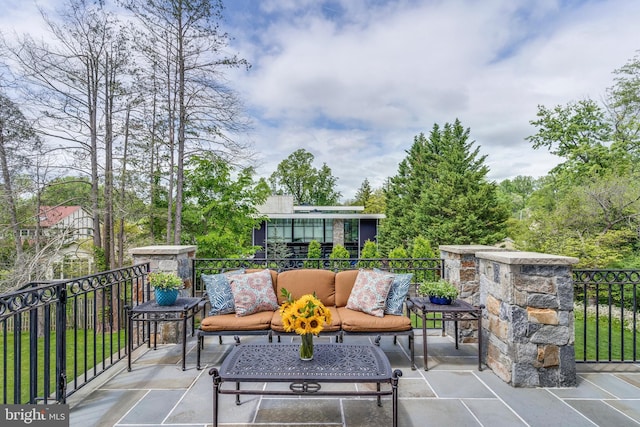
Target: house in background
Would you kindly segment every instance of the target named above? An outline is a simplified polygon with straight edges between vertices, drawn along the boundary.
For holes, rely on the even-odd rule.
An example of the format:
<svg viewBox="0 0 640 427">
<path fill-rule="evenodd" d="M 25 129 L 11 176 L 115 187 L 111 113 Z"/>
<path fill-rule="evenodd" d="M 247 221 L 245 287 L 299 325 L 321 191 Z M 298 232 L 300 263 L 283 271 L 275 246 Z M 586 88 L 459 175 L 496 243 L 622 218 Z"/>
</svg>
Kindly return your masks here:
<svg viewBox="0 0 640 427">
<path fill-rule="evenodd" d="M 81 206 L 41 206 L 37 220 L 39 224 L 41 240 L 48 243 L 48 255 L 43 262 L 46 266 L 46 275 L 48 279 L 55 279 L 89 274 L 93 268 L 93 253 L 92 249 L 93 227 L 93 216 Z M 22 239 L 31 243 L 35 240 L 37 227 L 32 226 L 20 230 Z"/>
<path fill-rule="evenodd" d="M 334 245 L 342 245 L 349 251 L 352 258 L 358 258 L 366 240 L 376 241 L 377 237 L 379 222 L 386 215 L 363 213 L 365 207 L 359 206 L 298 206 L 294 205 L 292 196 L 271 196 L 264 205 L 258 207 L 260 214 L 266 218 L 253 233 L 253 244 L 263 248 L 255 254 L 256 258 L 262 258 L 269 257 L 269 244 L 277 241 L 286 243 L 295 258 L 303 258 L 307 256 L 309 242 L 316 239 L 321 245 L 322 257 L 328 257 Z"/>
</svg>

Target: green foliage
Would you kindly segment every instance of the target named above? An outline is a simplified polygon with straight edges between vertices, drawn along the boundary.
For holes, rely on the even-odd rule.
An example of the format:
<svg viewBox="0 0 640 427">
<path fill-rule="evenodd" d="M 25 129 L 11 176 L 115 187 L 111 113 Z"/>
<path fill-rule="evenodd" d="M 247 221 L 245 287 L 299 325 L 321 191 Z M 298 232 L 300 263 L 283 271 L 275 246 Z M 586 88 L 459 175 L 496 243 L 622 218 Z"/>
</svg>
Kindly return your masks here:
<svg viewBox="0 0 640 427">
<path fill-rule="evenodd" d="M 361 252 L 361 258 L 379 258 L 380 256 L 376 243 L 370 240 L 366 240 L 364 244 L 363 248 Z"/>
<path fill-rule="evenodd" d="M 389 260 L 390 258 L 389 264 L 390 268 L 395 271 L 397 269 L 401 268 L 406 264 L 403 262 L 394 262 L 393 259 L 404 259 L 408 258 L 408 253 L 404 247 L 399 246 L 392 249 L 389 253 Z"/>
<path fill-rule="evenodd" d="M 528 200 L 539 186 L 539 181 L 530 176 L 517 176 L 511 180 L 507 179 L 500 182 L 499 189 L 505 197 L 505 202 L 511 206 L 512 216 L 521 219 L 525 216 L 526 209 Z"/>
<path fill-rule="evenodd" d="M 368 204 L 370 199 L 373 195 L 373 191 L 367 178 L 365 178 L 360 187 L 356 192 L 355 197 L 351 205 L 358 206 L 362 206 L 366 207 Z"/>
<path fill-rule="evenodd" d="M 333 247 L 329 257 L 330 260 L 334 260 L 331 263 L 331 267 L 335 269 L 344 269 L 350 267 L 350 253 L 343 245 L 337 244 L 333 246 Z"/>
<path fill-rule="evenodd" d="M 566 106 L 557 106 L 553 109 L 549 109 L 543 106 L 538 107 L 538 119 L 530 122 L 539 129 L 536 134 L 526 138 L 532 145 L 534 149 L 543 147 L 548 148 L 551 153 L 566 160 L 553 169 L 554 173 L 564 173 L 569 177 L 593 176 L 610 167 L 612 160 L 611 152 L 606 145 L 611 139 L 611 125 L 606 121 L 603 109 L 593 101 L 589 99 L 570 103 Z"/>
<path fill-rule="evenodd" d="M 184 284 L 183 280 L 174 273 L 166 272 L 154 272 L 148 274 L 149 283 L 156 289 L 168 290 L 179 289 L 183 288 Z"/>
<path fill-rule="evenodd" d="M 302 148 L 294 152 L 286 159 L 279 163 L 276 170 L 269 178 L 273 194 L 286 194 L 294 197 L 294 203 L 300 205 L 306 204 L 311 205 L 328 206 L 337 204 L 341 195 L 336 189 L 337 178 L 333 177 L 330 169 L 325 163 L 319 170 L 311 166 L 315 156 Z"/>
<path fill-rule="evenodd" d="M 358 266 L 362 268 L 372 268 L 382 266 L 380 261 L 367 260 L 370 259 L 380 258 L 380 254 L 376 243 L 370 240 L 365 241 L 365 242 L 360 255 L 361 258 L 358 263 Z"/>
<path fill-rule="evenodd" d="M 629 153 L 636 159 L 640 153 L 640 55 L 636 55 L 623 66 L 615 71 L 614 86 L 608 90 L 607 107 L 612 113 L 614 120 L 614 138 L 615 144 L 612 148 L 624 153 Z"/>
<path fill-rule="evenodd" d="M 415 259 L 426 258 L 436 258 L 435 252 L 431 246 L 430 242 L 422 236 L 417 236 L 413 242 L 412 248 L 411 257 Z M 425 271 L 422 270 L 414 272 L 414 281 L 417 282 L 431 281 L 435 280 L 438 275 L 436 271 Z"/>
<path fill-rule="evenodd" d="M 251 233 L 253 228 L 259 225 L 260 219 L 256 206 L 265 202 L 270 190 L 264 180 L 254 181 L 252 168 L 247 168 L 237 171 L 227 162 L 212 154 L 202 156 L 194 156 L 190 159 L 185 175 L 185 199 L 183 213 L 183 231 L 182 235 L 184 243 L 197 244 L 199 256 L 219 258 L 245 256 L 254 253 L 257 248 L 251 245 Z"/>
<path fill-rule="evenodd" d="M 386 202 L 386 218 L 381 224 L 379 239 L 384 252 L 396 246 L 408 246 L 416 236 L 422 235 L 435 245 L 446 244 L 493 244 L 505 238 L 506 221 L 509 215 L 507 206 L 499 199 L 496 184 L 485 181 L 488 170 L 484 163 L 486 156 L 481 156 L 473 141 L 469 141 L 469 129 L 464 129 L 457 119 L 453 124 L 446 123 L 442 129 L 436 123 L 427 139 L 424 134 L 416 136 L 406 158 L 400 163 L 397 175 L 393 177 L 385 190 Z"/>
<path fill-rule="evenodd" d="M 95 267 L 95 271 L 107 271 L 108 269 L 106 264 L 106 260 L 104 250 L 103 248 L 95 246 L 92 246 L 93 251 L 93 255 Z"/>
<path fill-rule="evenodd" d="M 319 268 L 318 261 L 322 256 L 321 249 L 321 244 L 316 240 L 311 240 L 308 246 L 307 259 L 310 261 L 304 261 L 303 265 L 306 268 Z"/>
<path fill-rule="evenodd" d="M 289 258 L 293 256 L 293 252 L 284 240 L 284 239 L 276 234 L 276 235 L 271 238 L 268 246 L 269 258 L 278 259 L 285 259 Z"/>
<path fill-rule="evenodd" d="M 91 210 L 91 183 L 89 178 L 81 177 L 72 177 L 68 176 L 55 179 L 48 184 L 44 189 L 41 195 L 41 205 L 46 206 L 78 205 Z M 100 192 L 101 196 L 104 193 Z"/>
<path fill-rule="evenodd" d="M 450 283 L 444 280 L 439 280 L 435 281 L 429 281 L 421 283 L 418 288 L 418 295 L 455 299 L 457 298 L 459 293 L 456 287 Z"/>
<path fill-rule="evenodd" d="M 370 197 L 365 205 L 364 213 L 384 213 L 386 208 L 386 202 L 384 190 L 381 188 L 379 188 L 374 190 Z"/>
<path fill-rule="evenodd" d="M 313 240 L 309 242 L 307 258 L 311 259 L 320 258 L 321 258 L 321 245 L 317 240 Z"/>
</svg>

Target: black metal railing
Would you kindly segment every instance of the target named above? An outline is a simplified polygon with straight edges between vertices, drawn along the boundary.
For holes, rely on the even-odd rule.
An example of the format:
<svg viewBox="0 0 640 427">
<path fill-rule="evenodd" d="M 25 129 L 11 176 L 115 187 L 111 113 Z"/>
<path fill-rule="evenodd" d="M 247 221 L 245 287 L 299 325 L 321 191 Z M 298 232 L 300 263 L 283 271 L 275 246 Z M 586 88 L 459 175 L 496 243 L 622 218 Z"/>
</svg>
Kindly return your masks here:
<svg viewBox="0 0 640 427">
<path fill-rule="evenodd" d="M 573 274 L 575 308 L 574 306 L 576 362 L 602 363 L 637 363 L 640 351 L 638 339 L 638 286 L 640 282 L 640 270 L 616 270 L 576 269 Z"/>
<path fill-rule="evenodd" d="M 17 291 L 0 295 L 0 382 L 3 388 L 1 399 L 2 404 L 64 402 L 66 398 L 108 369 L 127 355 L 126 308 L 149 299 L 148 273 L 150 268 L 147 263 L 75 279 L 50 283 L 31 283 Z M 640 281 L 640 270 L 574 270 L 576 361 L 581 362 L 637 362 L 640 351 L 638 339 L 638 285 Z M 248 269 L 268 268 L 280 271 L 299 268 L 320 268 L 340 271 L 374 267 L 393 272 L 414 274 L 412 294 L 420 282 L 442 277 L 444 266 L 443 259 L 293 259 L 193 259 L 193 294 L 204 295 L 204 290 L 200 278 L 202 274 L 214 274 L 241 268 Z M 144 330 L 134 333 L 138 338 L 134 348 L 149 339 Z"/>
<path fill-rule="evenodd" d="M 146 277 L 150 266 L 146 263 L 74 279 L 45 284 L 39 283 L 30 284 L 17 291 L 0 295 L 0 381 L 3 387 L 2 404 L 45 403 L 52 401 L 64 403 L 67 397 L 125 357 L 127 349 L 126 307 L 149 297 Z"/>
</svg>

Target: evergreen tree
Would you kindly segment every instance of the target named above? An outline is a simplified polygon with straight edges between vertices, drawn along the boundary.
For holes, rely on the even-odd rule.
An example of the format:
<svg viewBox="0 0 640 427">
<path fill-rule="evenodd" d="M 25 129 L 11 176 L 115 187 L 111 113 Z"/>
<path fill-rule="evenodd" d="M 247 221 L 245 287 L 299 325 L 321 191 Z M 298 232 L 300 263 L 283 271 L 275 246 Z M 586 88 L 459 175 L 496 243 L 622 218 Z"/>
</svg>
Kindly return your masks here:
<svg viewBox="0 0 640 427">
<path fill-rule="evenodd" d="M 335 269 L 340 270 L 346 269 L 350 267 L 350 253 L 343 245 L 337 244 L 333 246 L 332 251 L 328 257 L 332 260 L 331 267 Z"/>
<path fill-rule="evenodd" d="M 304 268 L 320 268 L 318 259 L 320 259 L 322 255 L 321 252 L 321 244 L 316 240 L 310 240 L 308 247 L 307 257 L 308 261 L 304 261 Z"/>
<path fill-rule="evenodd" d="M 367 207 L 369 200 L 373 195 L 373 191 L 367 178 L 365 178 L 360 187 L 356 192 L 354 201 L 351 204 L 355 206 L 362 206 Z"/>
<path fill-rule="evenodd" d="M 370 260 L 373 259 L 380 258 L 380 256 L 377 245 L 376 243 L 370 240 L 366 240 L 363 247 L 358 265 L 361 268 L 367 268 L 380 267 L 382 262 L 378 261 Z"/>
<path fill-rule="evenodd" d="M 442 129 L 436 123 L 427 139 L 423 133 L 414 138 L 414 143 L 399 167 L 398 174 L 390 179 L 390 184 L 385 191 L 387 207 L 386 212 L 387 219 L 382 223 L 379 239 L 384 250 L 398 246 L 408 247 L 415 237 L 421 235 L 436 246 L 440 244 L 492 244 L 504 238 L 509 211 L 498 196 L 496 185 L 485 180 L 489 168 L 484 164 L 486 156 L 480 156 L 478 147 L 473 147 L 475 141 L 469 141 L 469 129 L 464 129 L 458 119 L 452 124 L 446 123 Z"/>
</svg>

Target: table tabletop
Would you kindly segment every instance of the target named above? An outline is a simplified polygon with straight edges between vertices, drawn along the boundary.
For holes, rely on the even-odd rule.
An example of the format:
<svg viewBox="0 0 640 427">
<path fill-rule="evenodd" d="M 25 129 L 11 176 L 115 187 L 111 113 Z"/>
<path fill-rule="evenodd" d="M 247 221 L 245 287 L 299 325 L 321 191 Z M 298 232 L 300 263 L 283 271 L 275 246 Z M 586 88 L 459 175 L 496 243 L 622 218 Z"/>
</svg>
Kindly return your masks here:
<svg viewBox="0 0 640 427">
<path fill-rule="evenodd" d="M 314 344 L 314 358 L 310 361 L 302 361 L 299 357 L 299 344 L 286 344 L 268 343 L 266 344 L 241 344 L 233 348 L 220 367 L 219 374 L 224 381 L 283 381 L 310 380 L 318 382 L 378 382 L 390 380 L 393 375 L 389 360 L 379 347 L 372 345 L 354 345 L 341 343 L 329 344 Z"/>
<path fill-rule="evenodd" d="M 194 297 L 179 297 L 173 305 L 165 306 L 158 305 L 155 300 L 150 300 L 136 306 L 131 309 L 131 312 L 136 314 L 147 313 L 153 314 L 154 313 L 177 313 L 187 311 L 197 307 L 202 300 L 202 298 Z"/>
<path fill-rule="evenodd" d="M 413 297 L 409 300 L 415 307 L 425 312 L 457 312 L 480 313 L 483 308 L 474 306 L 463 300 L 457 299 L 450 304 L 444 305 L 431 303 L 428 297 Z"/>
</svg>

